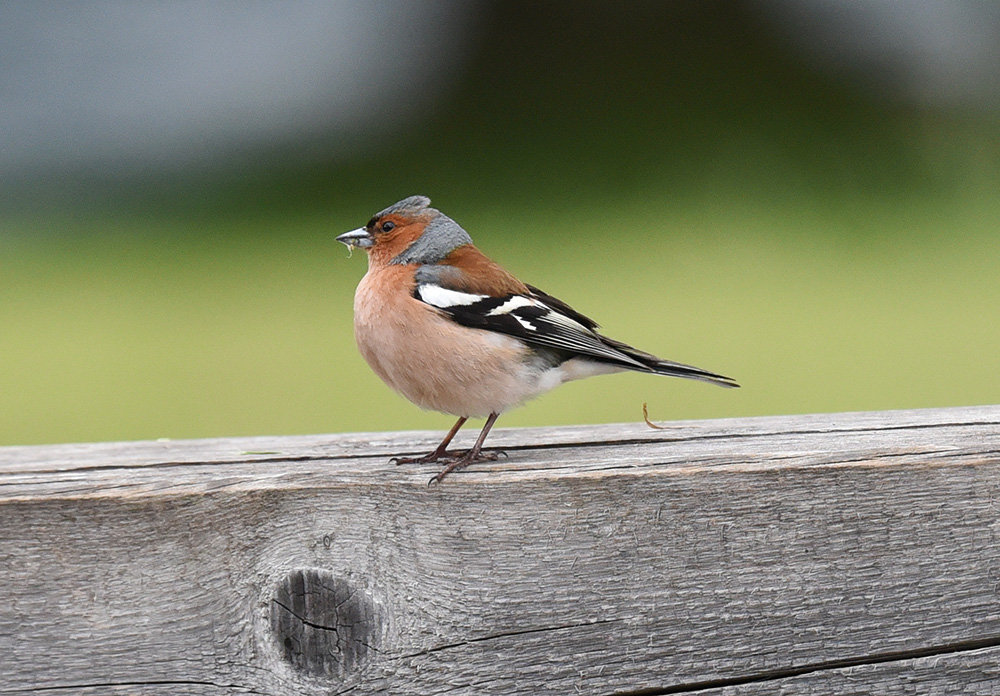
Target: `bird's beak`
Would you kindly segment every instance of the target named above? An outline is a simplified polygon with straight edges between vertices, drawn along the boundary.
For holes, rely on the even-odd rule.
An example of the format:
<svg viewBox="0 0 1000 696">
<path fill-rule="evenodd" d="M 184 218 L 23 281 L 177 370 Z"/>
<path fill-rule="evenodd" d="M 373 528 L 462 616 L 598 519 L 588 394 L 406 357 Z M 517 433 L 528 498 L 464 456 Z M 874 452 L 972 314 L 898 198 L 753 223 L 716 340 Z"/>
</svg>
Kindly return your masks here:
<svg viewBox="0 0 1000 696">
<path fill-rule="evenodd" d="M 360 248 L 367 249 L 372 247 L 374 242 L 373 237 L 366 228 L 359 228 L 340 235 L 336 237 L 336 241 L 343 243 L 349 248 Z"/>
</svg>

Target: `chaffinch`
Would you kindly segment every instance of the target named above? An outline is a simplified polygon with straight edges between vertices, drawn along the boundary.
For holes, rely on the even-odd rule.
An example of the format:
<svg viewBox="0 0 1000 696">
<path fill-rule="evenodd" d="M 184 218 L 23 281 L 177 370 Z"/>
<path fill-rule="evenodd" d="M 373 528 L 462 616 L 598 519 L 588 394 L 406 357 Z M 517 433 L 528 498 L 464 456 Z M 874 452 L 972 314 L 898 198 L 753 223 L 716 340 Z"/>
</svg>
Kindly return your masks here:
<svg viewBox="0 0 1000 696">
<path fill-rule="evenodd" d="M 662 359 L 597 333 L 597 324 L 565 303 L 521 281 L 479 251 L 465 229 L 433 207 L 426 196 L 410 196 L 379 212 L 364 226 L 335 238 L 349 247 L 366 250 L 370 267 L 355 291 L 354 328 L 357 345 L 368 364 L 387 385 L 421 407 L 457 416 L 458 420 L 435 450 L 422 457 L 393 459 L 398 463 L 444 462 L 447 466 L 431 480 L 432 484 L 475 461 L 497 459 L 496 453 L 482 451 L 483 443 L 499 415 L 567 381 L 626 370 L 694 379 L 728 387 L 740 386 L 730 378 L 703 369 Z M 457 454 L 446 449 L 469 417 L 483 417 L 487 420 L 472 449 Z"/>
</svg>

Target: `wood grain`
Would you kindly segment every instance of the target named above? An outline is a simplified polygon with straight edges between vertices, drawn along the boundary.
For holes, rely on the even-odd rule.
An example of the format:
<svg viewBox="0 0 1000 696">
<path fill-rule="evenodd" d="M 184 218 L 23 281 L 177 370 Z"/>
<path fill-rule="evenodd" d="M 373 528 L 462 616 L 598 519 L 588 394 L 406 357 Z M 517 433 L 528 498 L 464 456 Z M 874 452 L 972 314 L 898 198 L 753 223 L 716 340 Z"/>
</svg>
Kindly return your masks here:
<svg viewBox="0 0 1000 696">
<path fill-rule="evenodd" d="M 392 467 L 387 458 L 429 450 L 442 433 L 387 433 L 0 448 L 0 694 L 373 694 L 642 694 L 997 693 L 1000 689 L 1000 407 L 683 422 L 655 431 L 639 424 L 497 431 L 493 445 L 505 449 L 509 458 L 478 465 L 429 488 L 434 466 Z"/>
</svg>

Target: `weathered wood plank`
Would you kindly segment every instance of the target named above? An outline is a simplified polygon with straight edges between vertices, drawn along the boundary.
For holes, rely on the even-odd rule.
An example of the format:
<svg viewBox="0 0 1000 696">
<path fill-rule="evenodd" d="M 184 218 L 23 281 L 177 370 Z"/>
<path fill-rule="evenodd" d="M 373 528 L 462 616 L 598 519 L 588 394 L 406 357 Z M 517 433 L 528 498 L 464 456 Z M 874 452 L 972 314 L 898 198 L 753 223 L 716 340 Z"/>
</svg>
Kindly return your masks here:
<svg viewBox="0 0 1000 696">
<path fill-rule="evenodd" d="M 948 683 L 958 694 L 997 691 L 996 652 L 1000 646 L 1000 407 L 675 423 L 664 432 L 633 425 L 497 431 L 509 458 L 461 472 L 438 486 L 426 486 L 434 467 L 393 467 L 386 457 L 428 449 L 439 432 L 0 448 L 0 693 L 236 693 L 305 694 L 401 692 L 410 693 L 851 693 L 852 688 L 900 693 L 917 682 Z"/>
</svg>

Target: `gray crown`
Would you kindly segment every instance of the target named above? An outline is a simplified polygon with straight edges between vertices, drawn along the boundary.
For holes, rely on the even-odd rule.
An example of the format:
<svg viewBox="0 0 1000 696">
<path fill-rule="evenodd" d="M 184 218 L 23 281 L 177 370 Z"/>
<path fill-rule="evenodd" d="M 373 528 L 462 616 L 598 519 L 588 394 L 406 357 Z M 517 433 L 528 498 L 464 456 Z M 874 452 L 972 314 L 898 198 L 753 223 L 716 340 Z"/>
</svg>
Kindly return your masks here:
<svg viewBox="0 0 1000 696">
<path fill-rule="evenodd" d="M 412 214 L 426 211 L 431 217 L 422 235 L 401 253 L 391 260 L 392 264 L 429 264 L 440 263 L 454 248 L 473 243 L 469 234 L 453 220 L 434 208 L 430 208 L 430 199 L 424 196 L 411 196 L 396 203 L 379 213 L 377 217 L 392 213 Z"/>
<path fill-rule="evenodd" d="M 429 207 L 431 201 L 427 196 L 415 195 L 406 198 L 394 204 L 379 212 L 375 217 L 378 218 L 385 215 L 395 213 L 404 213 L 413 214 Z"/>
</svg>

